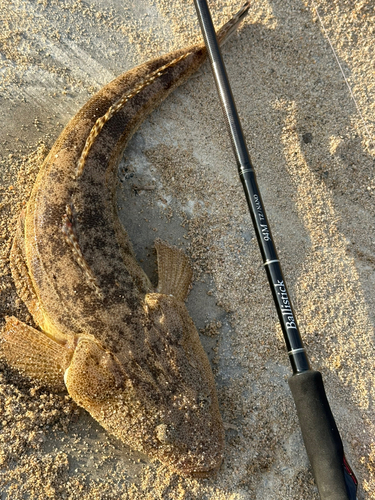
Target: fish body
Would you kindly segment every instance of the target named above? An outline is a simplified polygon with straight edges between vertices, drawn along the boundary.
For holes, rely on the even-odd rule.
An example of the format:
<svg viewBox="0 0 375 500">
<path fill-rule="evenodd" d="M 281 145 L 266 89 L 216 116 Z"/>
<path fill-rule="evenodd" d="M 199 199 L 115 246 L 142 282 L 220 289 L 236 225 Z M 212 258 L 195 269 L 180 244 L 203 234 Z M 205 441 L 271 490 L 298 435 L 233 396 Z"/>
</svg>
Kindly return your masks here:
<svg viewBox="0 0 375 500">
<path fill-rule="evenodd" d="M 213 375 L 195 327 L 184 304 L 189 289 L 192 273 L 186 257 L 180 250 L 156 241 L 159 271 L 159 283 L 156 291 L 136 260 L 129 240 L 117 217 L 115 195 L 118 162 L 130 138 L 148 114 L 203 63 L 206 57 L 206 49 L 202 44 L 173 52 L 141 65 L 117 78 L 94 95 L 70 121 L 54 145 L 42 166 L 13 242 L 11 257 L 12 274 L 19 294 L 26 304 L 36 324 L 34 328 L 12 317 L 8 317 L 2 335 L 1 351 L 10 365 L 32 378 L 57 389 L 67 389 L 72 398 L 110 432 L 132 447 L 158 459 L 181 475 L 206 476 L 217 470 L 222 461 L 224 436 Z M 219 39 L 224 39 L 244 15 L 248 7 L 244 8 L 218 32 Z"/>
</svg>

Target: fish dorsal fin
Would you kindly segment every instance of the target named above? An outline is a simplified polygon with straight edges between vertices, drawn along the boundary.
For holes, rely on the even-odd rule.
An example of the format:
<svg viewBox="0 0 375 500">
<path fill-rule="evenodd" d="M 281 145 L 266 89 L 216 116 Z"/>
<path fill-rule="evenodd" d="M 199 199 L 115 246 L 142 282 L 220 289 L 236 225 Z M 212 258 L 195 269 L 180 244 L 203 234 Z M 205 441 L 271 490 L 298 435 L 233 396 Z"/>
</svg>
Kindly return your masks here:
<svg viewBox="0 0 375 500">
<path fill-rule="evenodd" d="M 179 300 L 184 301 L 188 295 L 192 279 L 193 272 L 189 260 L 182 250 L 176 247 L 168 245 L 160 240 L 154 242 L 157 253 L 158 271 L 159 282 L 158 283 L 157 292 L 168 295 L 172 295 Z"/>
</svg>

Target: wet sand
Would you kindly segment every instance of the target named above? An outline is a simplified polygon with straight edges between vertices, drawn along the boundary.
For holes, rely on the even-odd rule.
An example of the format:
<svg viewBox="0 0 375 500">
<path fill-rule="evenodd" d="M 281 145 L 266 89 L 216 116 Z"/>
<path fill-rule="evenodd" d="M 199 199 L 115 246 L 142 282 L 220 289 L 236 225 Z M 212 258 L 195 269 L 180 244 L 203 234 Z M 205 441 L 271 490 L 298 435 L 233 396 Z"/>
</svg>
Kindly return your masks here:
<svg viewBox="0 0 375 500">
<path fill-rule="evenodd" d="M 2 363 L 0 374 L 0 499 L 231 499 L 319 499 L 311 474 L 287 380 L 291 370 L 223 120 L 208 63 L 192 79 L 174 93 L 147 120 L 132 139 L 119 170 L 118 202 L 122 221 L 131 236 L 137 256 L 154 283 L 157 279 L 153 242 L 156 236 L 185 248 L 194 265 L 195 282 L 187 303 L 210 359 L 216 379 L 221 410 L 226 429 L 225 461 L 216 477 L 203 480 L 182 479 L 111 437 L 65 394 L 53 394 L 26 381 Z M 374 72 L 374 2 L 317 1 L 318 9 L 365 121 L 365 128 L 311 3 L 273 0 L 255 2 L 238 33 L 226 43 L 223 53 L 268 216 L 304 340 L 314 368 L 322 372 L 328 397 L 350 462 L 360 481 L 359 499 L 375 499 L 374 394 L 375 229 L 374 128 L 375 77 Z M 5 315 L 14 315 L 27 322 L 31 320 L 12 283 L 8 257 L 16 220 L 28 197 L 42 160 L 68 121 L 96 90 L 119 74 L 151 58 L 200 39 L 193 2 L 137 1 L 137 7 L 121 1 L 0 1 L 0 114 L 2 122 L 0 133 L 0 327 Z M 220 27 L 241 5 L 230 0 L 210 3 L 215 23 Z"/>
</svg>

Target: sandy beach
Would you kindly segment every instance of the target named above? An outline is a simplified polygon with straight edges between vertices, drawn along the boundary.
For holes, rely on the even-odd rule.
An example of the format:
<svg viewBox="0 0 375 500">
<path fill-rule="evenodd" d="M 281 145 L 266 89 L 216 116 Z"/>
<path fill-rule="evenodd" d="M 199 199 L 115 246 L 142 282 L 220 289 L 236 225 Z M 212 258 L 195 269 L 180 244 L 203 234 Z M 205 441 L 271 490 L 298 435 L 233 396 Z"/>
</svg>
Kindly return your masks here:
<svg viewBox="0 0 375 500">
<path fill-rule="evenodd" d="M 208 62 L 188 82 L 174 92 L 144 123 L 133 137 L 120 164 L 117 199 L 121 221 L 131 238 L 137 257 L 154 284 L 158 280 L 153 242 L 157 237 L 185 249 L 194 267 L 194 285 L 186 303 L 210 360 L 217 385 L 220 408 L 226 431 L 225 459 L 217 475 L 208 479 L 183 479 L 113 438 L 65 393 L 57 394 L 33 385 L 0 361 L 0 499 L 142 500 L 209 500 L 319 500 L 319 496 L 309 465 L 288 383 L 291 369 Z M 327 0 L 261 0 L 252 2 L 248 16 L 223 48 L 225 62 L 276 245 L 311 365 L 322 373 L 329 401 L 344 443 L 346 455 L 359 480 L 358 500 L 375 500 L 374 350 L 375 294 L 375 115 L 375 13 L 373 1 Z M 135 2 L 115 0 L 0 0 L 0 259 L 0 329 L 11 314 L 28 323 L 32 319 L 16 292 L 9 267 L 9 253 L 18 217 L 25 206 L 42 161 L 68 121 L 97 90 L 123 72 L 150 59 L 201 40 L 193 1 L 139 0 Z M 217 0 L 209 2 L 215 26 L 220 27 L 241 7 L 241 1 Z M 342 65 L 352 96 L 338 65 Z M 325 33 L 336 50 L 337 61 Z"/>
</svg>

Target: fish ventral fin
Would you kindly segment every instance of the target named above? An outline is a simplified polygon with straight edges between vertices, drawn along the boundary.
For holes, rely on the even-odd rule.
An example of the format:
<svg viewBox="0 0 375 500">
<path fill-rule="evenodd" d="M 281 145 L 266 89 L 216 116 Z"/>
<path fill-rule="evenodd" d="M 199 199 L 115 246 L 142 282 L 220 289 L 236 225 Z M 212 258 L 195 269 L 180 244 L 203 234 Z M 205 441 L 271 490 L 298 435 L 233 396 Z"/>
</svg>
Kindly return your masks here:
<svg viewBox="0 0 375 500">
<path fill-rule="evenodd" d="M 64 379 L 64 369 L 69 357 L 69 349 L 61 345 L 50 338 L 42 332 L 31 327 L 12 316 L 6 318 L 6 325 L 0 333 L 0 355 L 5 359 L 9 366 L 35 381 L 56 391 L 61 391 L 65 390 Z"/>
<path fill-rule="evenodd" d="M 170 245 L 160 240 L 155 240 L 155 248 L 157 252 L 158 274 L 158 283 L 157 292 L 166 295 L 172 295 L 177 299 L 183 301 L 186 299 L 189 292 L 193 274 L 191 266 L 188 258 L 182 250 L 176 247 Z"/>
</svg>

